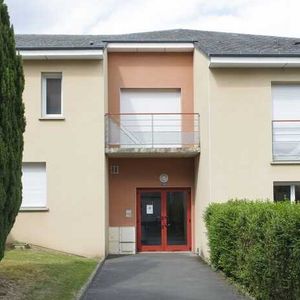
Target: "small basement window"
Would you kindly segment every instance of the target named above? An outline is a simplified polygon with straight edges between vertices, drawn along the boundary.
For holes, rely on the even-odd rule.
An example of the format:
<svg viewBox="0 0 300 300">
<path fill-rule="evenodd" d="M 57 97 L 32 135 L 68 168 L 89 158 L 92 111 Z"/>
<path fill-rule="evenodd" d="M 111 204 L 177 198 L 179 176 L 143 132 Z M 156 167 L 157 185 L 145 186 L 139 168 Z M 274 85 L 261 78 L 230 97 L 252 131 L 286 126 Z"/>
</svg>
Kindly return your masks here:
<svg viewBox="0 0 300 300">
<path fill-rule="evenodd" d="M 291 183 L 277 182 L 278 183 L 274 183 L 273 192 L 274 201 L 276 202 L 289 201 L 293 203 L 300 203 L 300 182 L 295 183 Z"/>
<path fill-rule="evenodd" d="M 111 174 L 116 175 L 120 174 L 119 173 L 119 166 L 117 165 L 111 165 Z"/>
</svg>

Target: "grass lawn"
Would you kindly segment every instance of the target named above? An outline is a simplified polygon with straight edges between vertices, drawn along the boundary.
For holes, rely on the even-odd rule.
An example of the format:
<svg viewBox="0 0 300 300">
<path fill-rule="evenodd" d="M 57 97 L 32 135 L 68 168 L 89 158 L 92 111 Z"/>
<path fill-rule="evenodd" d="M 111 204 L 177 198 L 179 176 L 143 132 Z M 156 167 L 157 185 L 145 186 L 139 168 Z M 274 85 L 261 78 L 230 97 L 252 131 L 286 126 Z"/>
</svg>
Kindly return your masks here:
<svg viewBox="0 0 300 300">
<path fill-rule="evenodd" d="M 97 260 L 75 256 L 38 248 L 22 250 L 10 250 L 5 253 L 5 257 L 0 263 L 0 299 L 7 299 L 11 300 L 28 299 L 32 300 L 39 299 L 64 300 L 73 299 L 76 294 L 84 284 L 94 269 L 97 264 Z"/>
</svg>

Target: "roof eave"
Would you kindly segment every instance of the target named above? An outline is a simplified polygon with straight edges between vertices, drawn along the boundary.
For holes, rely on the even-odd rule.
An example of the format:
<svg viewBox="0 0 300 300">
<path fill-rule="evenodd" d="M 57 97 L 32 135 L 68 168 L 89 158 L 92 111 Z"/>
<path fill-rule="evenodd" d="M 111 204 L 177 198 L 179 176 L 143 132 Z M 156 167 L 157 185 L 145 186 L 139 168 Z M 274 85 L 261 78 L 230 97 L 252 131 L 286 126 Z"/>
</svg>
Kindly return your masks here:
<svg viewBox="0 0 300 300">
<path fill-rule="evenodd" d="M 222 55 L 224 56 L 218 55 L 209 55 L 209 67 L 212 68 L 300 68 L 300 55 L 296 56 L 288 55 L 281 56 L 277 55 L 267 55 L 263 56 L 253 55 L 243 56 L 245 55 Z"/>
<path fill-rule="evenodd" d="M 108 43 L 107 46 L 108 52 L 192 52 L 194 49 L 194 43 L 190 42 L 154 42 L 148 43 L 140 42 L 129 42 L 131 43 L 123 42 L 115 42 L 111 43 Z"/>
<path fill-rule="evenodd" d="M 54 49 L 56 50 L 50 49 L 33 49 L 17 50 L 17 53 L 20 54 L 23 60 L 52 60 L 50 59 L 57 60 L 65 59 L 74 60 L 96 60 L 103 59 L 103 49 L 71 49 Z"/>
</svg>

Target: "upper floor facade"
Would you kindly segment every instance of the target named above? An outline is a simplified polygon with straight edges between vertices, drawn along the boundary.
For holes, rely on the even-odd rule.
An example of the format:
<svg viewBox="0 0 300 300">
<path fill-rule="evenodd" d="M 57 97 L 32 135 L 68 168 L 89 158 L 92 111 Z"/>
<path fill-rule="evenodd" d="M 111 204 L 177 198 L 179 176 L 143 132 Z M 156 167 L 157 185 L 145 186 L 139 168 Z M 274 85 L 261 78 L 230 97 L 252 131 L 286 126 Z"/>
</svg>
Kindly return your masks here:
<svg viewBox="0 0 300 300">
<path fill-rule="evenodd" d="M 300 83 L 297 70 L 300 53 L 295 39 L 182 30 L 115 36 L 71 36 L 23 35 L 17 36 L 17 49 L 23 57 L 26 83 L 24 96 L 27 118 L 27 137 L 31 136 L 31 132 L 37 132 L 46 137 L 51 132 L 57 130 L 64 140 L 69 138 L 68 130 L 75 130 L 78 138 L 81 132 L 85 135 L 97 128 L 98 139 L 104 141 L 105 154 L 112 157 L 159 156 L 197 156 L 213 137 L 214 122 L 220 121 L 224 136 L 232 135 L 237 128 L 247 140 L 246 145 L 250 142 L 249 133 L 258 135 L 263 133 L 262 139 L 269 142 L 263 148 L 268 150 L 270 163 L 300 161 Z M 251 110 L 255 111 L 250 122 L 245 122 Z M 266 86 L 262 87 L 263 80 L 257 83 L 257 78 L 264 77 Z M 258 125 L 257 121 L 261 116 L 266 123 Z M 234 128 L 228 128 L 231 120 L 234 120 Z M 251 85 L 252 90 L 248 91 L 247 83 Z M 235 115 L 235 111 L 240 111 L 240 115 Z M 214 99 L 217 106 L 214 112 Z M 250 96 L 249 102 L 244 101 Z M 207 126 L 209 132 L 204 131 Z"/>
</svg>

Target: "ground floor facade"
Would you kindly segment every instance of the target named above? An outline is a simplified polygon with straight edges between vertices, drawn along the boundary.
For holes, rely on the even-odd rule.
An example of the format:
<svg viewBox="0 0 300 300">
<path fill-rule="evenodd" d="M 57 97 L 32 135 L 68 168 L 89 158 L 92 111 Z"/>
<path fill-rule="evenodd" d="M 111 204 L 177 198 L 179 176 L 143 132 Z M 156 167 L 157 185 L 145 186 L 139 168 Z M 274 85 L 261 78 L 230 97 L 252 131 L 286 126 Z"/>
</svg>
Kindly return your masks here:
<svg viewBox="0 0 300 300">
<path fill-rule="evenodd" d="M 37 162 L 28 156 L 24 164 L 25 176 L 30 175 L 23 184 L 23 188 L 36 195 L 40 181 L 35 179 L 37 175 L 44 179 L 45 187 L 45 207 L 21 207 L 9 239 L 13 241 L 25 242 L 61 251 L 90 257 L 105 256 L 109 254 L 134 254 L 138 252 L 163 252 L 182 251 L 195 253 L 209 259 L 209 250 L 204 215 L 206 209 L 211 202 L 225 202 L 233 198 L 273 200 L 276 191 L 290 187 L 297 199 L 297 179 L 299 175 L 299 166 L 265 164 L 264 168 L 257 168 L 255 172 L 249 172 L 249 168 L 241 168 L 236 161 L 231 160 L 230 169 L 223 166 L 229 163 L 226 159 L 218 162 L 224 165 L 216 168 L 214 161 L 209 161 L 206 156 L 183 157 L 104 157 L 96 163 L 93 157 L 82 156 L 79 151 L 65 156 L 63 165 L 59 157 L 52 157 L 48 161 L 42 158 Z M 28 183 L 34 182 L 33 190 L 27 187 Z M 74 163 L 74 154 L 79 159 Z M 254 164 L 249 161 L 249 166 Z"/>
<path fill-rule="evenodd" d="M 209 258 L 209 250 L 206 229 L 203 216 L 208 205 L 213 202 L 225 202 L 233 198 L 273 200 L 276 191 L 290 188 L 296 199 L 299 174 L 299 165 L 272 165 L 266 161 L 260 164 L 256 161 L 234 159 L 228 151 L 226 160 L 220 151 L 218 156 L 224 159 L 209 159 L 204 143 L 200 154 L 192 157 L 172 157 L 168 156 L 142 157 L 131 155 L 131 157 L 107 157 L 103 150 L 103 156 L 98 155 L 97 151 L 89 151 L 90 155 L 86 155 L 86 150 L 74 141 L 72 150 L 67 153 L 45 153 L 37 149 L 29 154 L 25 152 L 23 168 L 23 176 L 29 176 L 23 183 L 23 190 L 27 191 L 38 200 L 40 196 L 45 196 L 43 207 L 27 207 L 23 203 L 10 236 L 10 240 L 25 242 L 62 251 L 90 257 L 103 256 L 110 254 L 133 254 L 138 252 L 187 251 L 198 254 L 205 258 Z M 62 147 L 70 145 L 70 141 L 61 140 Z"/>
</svg>

